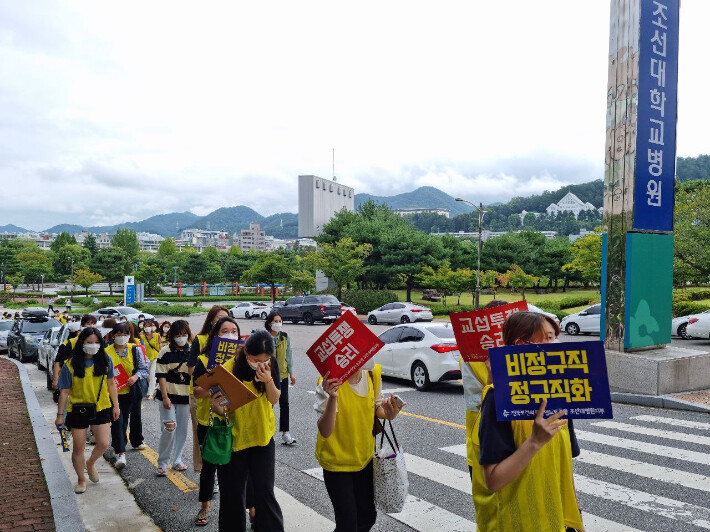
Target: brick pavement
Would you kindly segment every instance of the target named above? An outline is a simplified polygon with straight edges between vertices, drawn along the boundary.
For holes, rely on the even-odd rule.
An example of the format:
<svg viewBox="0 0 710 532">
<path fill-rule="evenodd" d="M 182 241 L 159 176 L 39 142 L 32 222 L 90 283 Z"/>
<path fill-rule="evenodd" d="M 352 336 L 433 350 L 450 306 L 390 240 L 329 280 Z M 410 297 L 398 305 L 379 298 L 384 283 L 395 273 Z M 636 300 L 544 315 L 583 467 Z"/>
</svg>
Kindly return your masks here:
<svg viewBox="0 0 710 532">
<path fill-rule="evenodd" d="M 28 413 L 17 367 L 7 359 L 0 358 L 0 403 L 2 410 L 0 417 L 0 531 L 26 532 L 41 531 L 54 531 L 55 527 L 49 492 L 46 483 L 36 444 L 33 430 Z"/>
</svg>

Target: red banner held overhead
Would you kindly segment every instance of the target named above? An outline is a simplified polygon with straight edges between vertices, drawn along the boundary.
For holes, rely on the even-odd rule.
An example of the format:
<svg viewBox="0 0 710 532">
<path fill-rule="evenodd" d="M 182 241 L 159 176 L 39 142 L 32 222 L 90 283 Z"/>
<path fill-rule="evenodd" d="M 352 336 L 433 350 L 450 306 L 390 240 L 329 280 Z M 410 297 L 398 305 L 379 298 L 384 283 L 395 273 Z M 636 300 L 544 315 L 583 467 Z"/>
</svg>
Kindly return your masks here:
<svg viewBox="0 0 710 532">
<path fill-rule="evenodd" d="M 344 312 L 341 317 L 326 330 L 307 351 L 308 356 L 322 376 L 329 372 L 328 379 L 337 378 L 342 383 L 360 369 L 362 365 L 379 351 L 385 344 L 373 333 L 355 316 L 350 312 Z"/>
<path fill-rule="evenodd" d="M 508 316 L 515 312 L 528 310 L 527 301 L 523 300 L 518 302 L 476 311 L 452 313 L 450 317 L 459 350 L 465 362 L 480 362 L 488 359 L 488 349 L 503 346 L 502 326 Z"/>
</svg>

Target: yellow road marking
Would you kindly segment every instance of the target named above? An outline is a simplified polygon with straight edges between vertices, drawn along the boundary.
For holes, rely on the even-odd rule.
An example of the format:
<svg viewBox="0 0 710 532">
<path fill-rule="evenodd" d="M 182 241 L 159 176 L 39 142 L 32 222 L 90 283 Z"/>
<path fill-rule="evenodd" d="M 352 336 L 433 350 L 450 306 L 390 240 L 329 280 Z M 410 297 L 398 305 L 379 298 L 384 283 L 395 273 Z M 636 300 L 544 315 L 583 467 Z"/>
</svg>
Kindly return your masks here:
<svg viewBox="0 0 710 532">
<path fill-rule="evenodd" d="M 182 473 L 168 467 L 167 472 L 167 478 L 179 489 L 184 493 L 194 492 L 198 490 L 199 486 L 190 480 L 187 476 Z M 146 444 L 146 449 L 138 451 L 157 469 L 158 463 L 158 453 Z M 130 434 L 129 430 L 126 434 Z"/>
<path fill-rule="evenodd" d="M 400 411 L 399 415 L 403 415 L 412 417 L 444 425 L 462 429 L 466 429 L 466 426 L 461 424 L 451 422 L 428 417 L 403 411 Z"/>
</svg>

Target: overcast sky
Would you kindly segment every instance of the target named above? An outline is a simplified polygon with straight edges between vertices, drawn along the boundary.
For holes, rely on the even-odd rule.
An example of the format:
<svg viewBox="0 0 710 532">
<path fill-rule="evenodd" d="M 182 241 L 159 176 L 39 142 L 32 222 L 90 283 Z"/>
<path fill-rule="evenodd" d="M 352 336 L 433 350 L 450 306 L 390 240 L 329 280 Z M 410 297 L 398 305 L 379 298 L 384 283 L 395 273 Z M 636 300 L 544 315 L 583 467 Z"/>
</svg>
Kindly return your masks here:
<svg viewBox="0 0 710 532">
<path fill-rule="evenodd" d="M 335 172 L 340 180 L 361 192 L 388 196 L 428 184 L 472 201 L 495 202 L 603 177 L 609 14 L 609 0 L 415 2 L 307 2 L 155 2 L 59 2 L 0 0 L 0 225 L 11 223 L 37 231 L 61 222 L 91 225 L 141 220 L 155 214 L 189 210 L 201 216 L 219 207 L 245 204 L 265 215 L 297 211 L 297 175 L 332 176 L 332 147 L 336 148 Z M 705 124 L 710 123 L 710 106 L 706 103 L 710 1 L 682 0 L 680 45 L 678 155 L 687 157 L 710 152 Z"/>
</svg>

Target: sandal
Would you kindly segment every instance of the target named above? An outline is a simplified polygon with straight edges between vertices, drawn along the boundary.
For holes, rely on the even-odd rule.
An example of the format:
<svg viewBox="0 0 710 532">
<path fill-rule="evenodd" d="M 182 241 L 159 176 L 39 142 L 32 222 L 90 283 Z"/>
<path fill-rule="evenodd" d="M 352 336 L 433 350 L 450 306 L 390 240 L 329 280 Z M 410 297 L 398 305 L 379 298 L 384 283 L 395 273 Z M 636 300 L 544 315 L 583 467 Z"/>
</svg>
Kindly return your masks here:
<svg viewBox="0 0 710 532">
<path fill-rule="evenodd" d="M 166 477 L 167 475 L 167 471 L 166 469 L 158 468 L 156 472 L 156 476 L 161 477 Z"/>
<path fill-rule="evenodd" d="M 181 471 L 179 472 L 186 471 L 188 467 L 183 464 L 176 464 L 171 467 L 176 471 Z"/>
<path fill-rule="evenodd" d="M 206 526 L 209 522 L 208 516 L 209 512 L 209 509 L 200 509 L 194 522 L 195 526 Z"/>
</svg>

